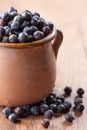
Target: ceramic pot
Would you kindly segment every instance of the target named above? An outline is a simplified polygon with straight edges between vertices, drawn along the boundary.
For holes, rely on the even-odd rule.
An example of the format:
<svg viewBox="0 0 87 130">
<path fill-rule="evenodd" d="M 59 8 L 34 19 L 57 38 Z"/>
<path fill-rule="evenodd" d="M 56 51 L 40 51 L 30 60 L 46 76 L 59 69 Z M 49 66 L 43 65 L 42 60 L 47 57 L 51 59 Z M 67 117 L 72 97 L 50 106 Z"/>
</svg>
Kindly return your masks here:
<svg viewBox="0 0 87 130">
<path fill-rule="evenodd" d="M 0 105 L 5 106 L 15 106 L 19 105 L 30 104 L 35 103 L 41 100 L 49 94 L 52 90 L 55 84 L 56 74 L 56 63 L 57 53 L 60 45 L 62 41 L 63 37 L 62 33 L 54 27 L 52 32 L 46 37 L 41 40 L 36 41 L 29 43 L 23 43 L 19 44 L 11 43 L 0 43 Z"/>
</svg>

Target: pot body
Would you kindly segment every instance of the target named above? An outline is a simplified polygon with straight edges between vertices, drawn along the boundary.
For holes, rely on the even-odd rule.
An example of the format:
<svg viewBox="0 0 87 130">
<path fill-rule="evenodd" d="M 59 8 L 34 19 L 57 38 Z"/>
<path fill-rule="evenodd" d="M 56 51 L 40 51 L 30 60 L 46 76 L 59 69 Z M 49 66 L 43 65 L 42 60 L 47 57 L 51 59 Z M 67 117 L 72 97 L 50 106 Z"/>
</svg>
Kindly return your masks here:
<svg viewBox="0 0 87 130">
<path fill-rule="evenodd" d="M 30 43 L 17 44 L 13 43 L 14 44 L 8 43 L 0 43 L 0 105 L 5 106 L 13 106 L 13 107 L 26 104 L 32 104 L 40 101 L 49 94 L 52 90 L 55 84 L 56 74 L 56 59 L 58 50 L 63 38 L 62 32 L 54 28 L 51 34 L 42 40 L 37 41 Z M 55 37 L 55 39 L 52 43 L 52 41 Z"/>
<path fill-rule="evenodd" d="M 53 48 L 51 42 L 48 42 L 48 43 L 40 45 L 35 47 L 31 47 L 22 49 L 4 48 L 0 48 L 0 105 L 11 106 L 12 106 L 35 103 L 35 102 L 39 101 L 45 97 L 51 92 L 53 87 L 54 87 L 56 76 L 56 62 L 54 53 Z"/>
</svg>

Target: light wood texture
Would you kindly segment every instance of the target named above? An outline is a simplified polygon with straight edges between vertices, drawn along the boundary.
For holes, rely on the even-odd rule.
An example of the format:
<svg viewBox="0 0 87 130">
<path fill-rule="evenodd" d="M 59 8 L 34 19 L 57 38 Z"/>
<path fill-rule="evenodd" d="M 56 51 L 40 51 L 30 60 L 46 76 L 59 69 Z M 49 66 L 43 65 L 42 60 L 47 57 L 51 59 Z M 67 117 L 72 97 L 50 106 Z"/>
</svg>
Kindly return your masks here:
<svg viewBox="0 0 87 130">
<path fill-rule="evenodd" d="M 57 72 L 56 85 L 55 92 L 56 90 L 59 95 L 63 92 L 63 88 L 67 85 L 68 85 L 72 86 L 73 90 L 72 97 L 71 95 L 70 99 L 73 103 L 74 97 L 75 97 L 77 88 L 80 86 L 84 88 L 86 93 L 85 92 L 84 99 L 84 103 L 86 107 L 85 110 L 82 115 L 77 117 L 75 121 L 71 125 L 64 122 L 65 121 L 64 116 L 60 117 L 54 118 L 51 120 L 51 124 L 48 130 L 87 130 L 87 36 L 86 38 L 87 32 L 87 0 L 37 0 L 24 0 L 20 1 L 16 0 L 0 0 L 0 11 L 3 11 L 7 9 L 11 6 L 15 6 L 17 8 L 21 11 L 27 8 L 33 11 L 35 11 L 40 12 L 41 16 L 42 16 L 46 19 L 51 21 L 58 27 L 60 27 L 63 32 L 64 36 L 64 38 L 63 42 L 59 51 L 57 62 Z M 2 115 L 0 111 L 0 130 L 45 130 L 41 125 L 41 119 L 44 117 L 32 117 L 34 116 L 21 120 L 23 121 L 19 124 L 13 124 L 9 122 L 9 121 L 2 116 Z"/>
</svg>

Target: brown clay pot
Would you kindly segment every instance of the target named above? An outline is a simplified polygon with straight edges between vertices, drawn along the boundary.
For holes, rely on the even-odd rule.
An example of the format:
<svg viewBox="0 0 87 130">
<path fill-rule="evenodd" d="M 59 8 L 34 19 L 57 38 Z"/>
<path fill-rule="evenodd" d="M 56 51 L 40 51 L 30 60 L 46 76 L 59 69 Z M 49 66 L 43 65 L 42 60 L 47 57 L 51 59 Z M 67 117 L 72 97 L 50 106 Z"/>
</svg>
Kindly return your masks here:
<svg viewBox="0 0 87 130">
<path fill-rule="evenodd" d="M 9 43 L 0 43 L 0 105 L 5 106 L 14 106 L 26 104 L 31 104 L 39 101 L 48 95 L 52 90 L 55 84 L 56 74 L 56 59 L 58 50 L 63 38 L 62 32 L 58 30 L 57 31 L 55 27 L 54 28 L 51 34 L 50 34 L 46 37 L 44 39 L 40 40 L 30 43 L 13 44 Z"/>
</svg>

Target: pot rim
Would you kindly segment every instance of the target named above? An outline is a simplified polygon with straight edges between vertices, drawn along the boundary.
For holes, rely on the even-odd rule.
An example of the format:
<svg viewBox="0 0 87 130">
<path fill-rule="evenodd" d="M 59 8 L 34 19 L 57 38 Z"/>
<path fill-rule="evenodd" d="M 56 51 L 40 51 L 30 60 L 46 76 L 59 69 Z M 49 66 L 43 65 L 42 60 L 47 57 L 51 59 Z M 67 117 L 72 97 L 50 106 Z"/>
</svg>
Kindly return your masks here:
<svg viewBox="0 0 87 130">
<path fill-rule="evenodd" d="M 0 45 L 0 47 L 11 48 L 18 49 L 31 47 L 38 46 L 46 43 L 52 40 L 56 37 L 57 33 L 57 31 L 55 27 L 56 26 L 54 26 L 52 31 L 49 35 L 44 38 L 40 40 L 35 41 L 26 43 L 17 43 L 19 44 L 15 43 L 5 43 L 1 42 Z"/>
</svg>

